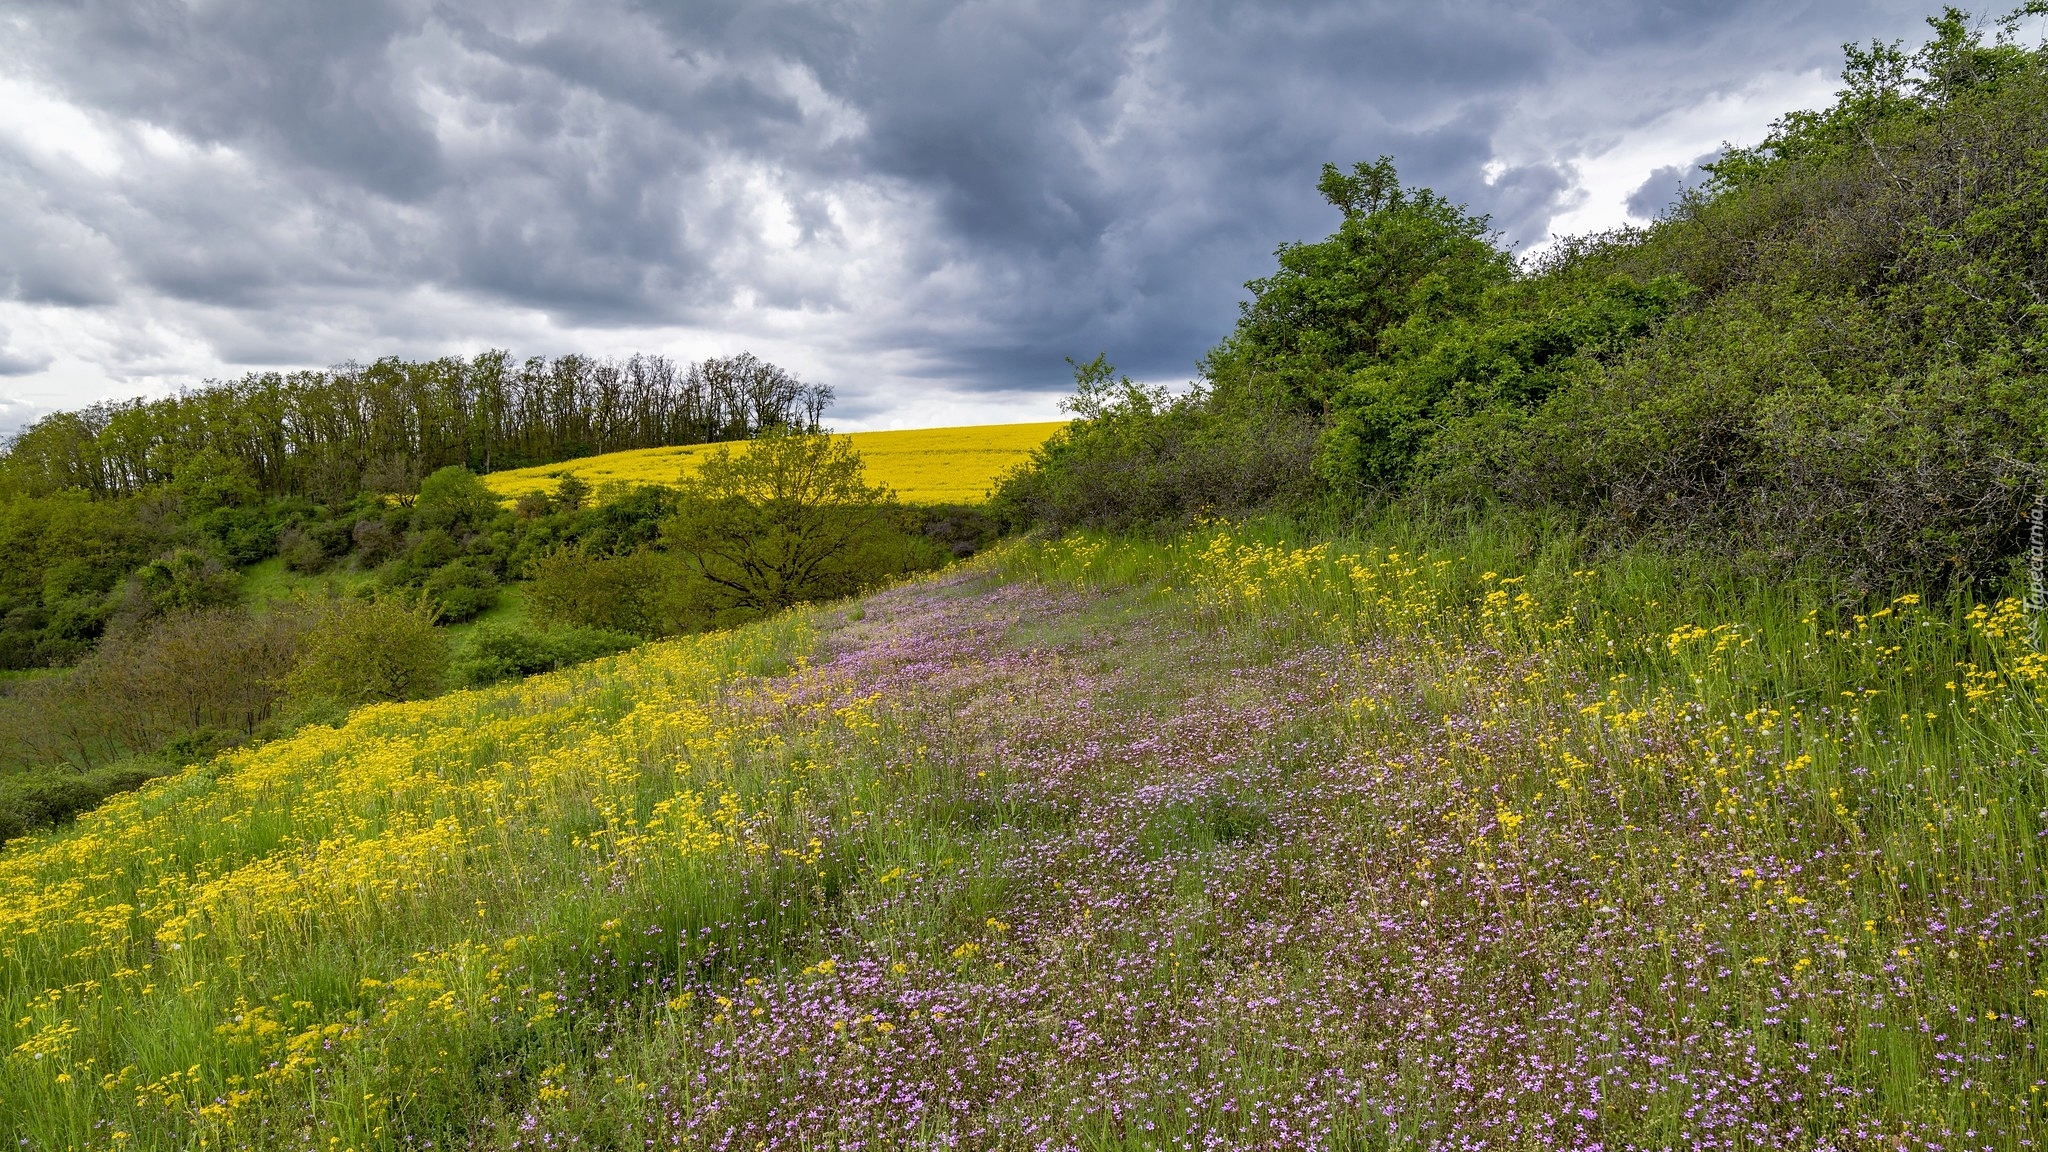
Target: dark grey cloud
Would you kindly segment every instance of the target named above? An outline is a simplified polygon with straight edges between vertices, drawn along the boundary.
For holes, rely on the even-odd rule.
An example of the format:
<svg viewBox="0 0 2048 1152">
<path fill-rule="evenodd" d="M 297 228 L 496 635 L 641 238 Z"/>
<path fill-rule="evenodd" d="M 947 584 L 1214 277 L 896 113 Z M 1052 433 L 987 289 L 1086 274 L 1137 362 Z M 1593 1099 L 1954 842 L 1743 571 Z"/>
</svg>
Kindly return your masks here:
<svg viewBox="0 0 2048 1152">
<path fill-rule="evenodd" d="M 470 0 L 114 0 L 16 5 L 0 45 L 0 78 L 38 103 L 0 131 L 0 312 L 18 331 L 10 366 L 92 361 L 48 387 L 119 392 L 195 371 L 473 349 L 489 341 L 528 351 L 603 350 L 654 343 L 779 353 L 840 388 L 843 416 L 878 418 L 910 409 L 921 395 L 1002 396 L 1058 387 L 1066 356 L 1106 351 L 1134 375 L 1181 376 L 1230 325 L 1243 281 L 1266 272 L 1277 244 L 1327 233 L 1335 216 L 1312 192 L 1319 165 L 1393 154 L 1406 177 L 1468 203 L 1524 248 L 1588 201 L 1582 161 L 1658 132 L 1756 82 L 1832 68 L 1842 40 L 1911 35 L 1920 8 L 1902 3 L 1393 3 L 1041 0 L 1008 3 L 601 0 L 581 5 Z M 1692 175 L 1668 149 L 1614 192 L 1613 214 L 1653 215 Z"/>
<path fill-rule="evenodd" d="M 1659 217 L 1688 191 L 1703 186 L 1710 176 L 1703 167 L 1720 158 L 1723 153 L 1719 149 L 1702 155 L 1687 163 L 1656 168 L 1628 197 L 1624 204 L 1631 216 L 1647 220 Z"/>
</svg>

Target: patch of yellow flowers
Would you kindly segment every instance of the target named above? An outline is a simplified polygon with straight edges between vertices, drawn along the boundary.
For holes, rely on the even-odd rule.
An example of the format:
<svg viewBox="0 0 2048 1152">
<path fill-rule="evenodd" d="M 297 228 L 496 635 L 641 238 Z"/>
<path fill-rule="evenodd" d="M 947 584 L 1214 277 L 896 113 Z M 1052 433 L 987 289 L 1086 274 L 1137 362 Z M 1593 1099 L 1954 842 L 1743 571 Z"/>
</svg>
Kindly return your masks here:
<svg viewBox="0 0 2048 1152">
<path fill-rule="evenodd" d="M 611 887 L 659 876 L 687 887 L 690 868 L 781 843 L 757 801 L 741 790 L 747 761 L 779 748 L 775 731 L 744 716 L 752 687 L 734 689 L 749 661 L 771 646 L 808 643 L 805 623 L 791 618 L 781 626 L 647 646 L 607 662 L 492 689 L 361 709 L 339 727 L 311 727 L 288 739 L 240 751 L 110 801 L 66 830 L 28 837 L 0 854 L 0 1100 L 48 1118 L 67 1117 L 78 1147 L 101 1145 L 116 1126 L 128 1141 L 185 1147 L 225 1139 L 248 1111 L 284 1097 L 308 1098 L 312 1075 L 440 1029 L 486 1011 L 545 1027 L 560 1007 L 555 994 L 516 975 L 544 934 L 490 936 L 489 909 L 515 905 L 519 888 L 579 874 Z M 380 1107 L 371 1093 L 336 1105 L 358 1119 Z M 451 1064 L 418 1054 L 407 1062 L 427 1076 Z M 815 864 L 815 838 L 783 853 Z"/>
</svg>

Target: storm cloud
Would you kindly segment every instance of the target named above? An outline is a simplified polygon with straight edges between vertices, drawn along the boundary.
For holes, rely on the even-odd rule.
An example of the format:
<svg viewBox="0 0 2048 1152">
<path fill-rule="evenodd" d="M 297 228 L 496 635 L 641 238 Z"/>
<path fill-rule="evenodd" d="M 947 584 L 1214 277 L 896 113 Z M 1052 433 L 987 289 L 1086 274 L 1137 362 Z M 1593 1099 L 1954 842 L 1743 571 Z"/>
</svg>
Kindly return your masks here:
<svg viewBox="0 0 2048 1152">
<path fill-rule="evenodd" d="M 1482 210 L 1517 245 L 1654 215 L 1724 140 L 1751 142 L 1775 114 L 1827 99 L 1843 41 L 1914 36 L 1921 8 L 1902 4 L 1668 3 L 804 3 L 475 3 L 470 0 L 137 0 L 9 5 L 0 26 L 0 417 L 267 367 L 479 351 L 709 354 L 751 349 L 839 390 L 842 425 L 924 424 L 1049 414 L 1068 357 L 1106 352 L 1133 376 L 1182 379 L 1234 319 L 1243 281 L 1267 272 L 1276 245 L 1327 233 L 1335 216 L 1312 191 L 1321 164 L 1393 155 L 1404 175 Z"/>
</svg>

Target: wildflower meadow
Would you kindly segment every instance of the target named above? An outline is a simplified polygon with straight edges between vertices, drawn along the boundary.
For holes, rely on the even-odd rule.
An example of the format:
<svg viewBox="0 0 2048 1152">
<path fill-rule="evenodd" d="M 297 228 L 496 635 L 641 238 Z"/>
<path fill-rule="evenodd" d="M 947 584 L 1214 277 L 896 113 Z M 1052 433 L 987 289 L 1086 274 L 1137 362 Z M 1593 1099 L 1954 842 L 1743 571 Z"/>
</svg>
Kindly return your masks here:
<svg viewBox="0 0 2048 1152">
<path fill-rule="evenodd" d="M 343 723 L 227 754 L 0 851 L 0 1140 L 33 1149 L 816 1148 L 2029 1148 L 2044 1136 L 2043 709 L 2048 670 L 2018 603 L 1897 599 L 1851 607 L 1780 585 L 1693 578 L 1665 559 L 1624 554 L 1590 566 L 1534 534 L 1323 539 L 1277 522 L 1208 525 L 1169 540 L 1024 541 L 876 594 L 488 689 L 359 710 Z"/>
</svg>

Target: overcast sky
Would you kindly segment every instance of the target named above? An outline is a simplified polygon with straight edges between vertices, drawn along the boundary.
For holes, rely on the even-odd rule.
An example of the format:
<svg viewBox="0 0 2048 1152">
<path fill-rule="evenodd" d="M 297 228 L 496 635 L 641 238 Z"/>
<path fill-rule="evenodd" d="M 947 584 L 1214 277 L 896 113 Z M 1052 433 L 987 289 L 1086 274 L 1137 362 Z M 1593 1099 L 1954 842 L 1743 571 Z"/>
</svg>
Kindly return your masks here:
<svg viewBox="0 0 2048 1152">
<path fill-rule="evenodd" d="M 529 3 L 522 0 L 116 0 L 64 4 L 0 3 L 0 428 L 40 411 L 267 368 L 508 348 L 518 354 L 663 352 L 686 358 L 751 350 L 839 391 L 839 427 L 907 427 L 1054 416 L 1068 357 L 1104 352 L 1134 377 L 1181 381 L 1232 322 L 1245 280 L 1268 272 L 1275 246 L 1332 231 L 1337 215 L 1313 191 L 1320 164 L 1394 155 L 1403 175 L 1487 212 L 1519 246 L 1653 216 L 1723 140 L 1754 142 L 1775 115 L 1829 99 L 1846 39 L 1919 38 L 1927 3 L 1674 2 L 1264 3 L 932 2 Z"/>
</svg>

